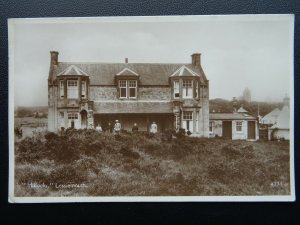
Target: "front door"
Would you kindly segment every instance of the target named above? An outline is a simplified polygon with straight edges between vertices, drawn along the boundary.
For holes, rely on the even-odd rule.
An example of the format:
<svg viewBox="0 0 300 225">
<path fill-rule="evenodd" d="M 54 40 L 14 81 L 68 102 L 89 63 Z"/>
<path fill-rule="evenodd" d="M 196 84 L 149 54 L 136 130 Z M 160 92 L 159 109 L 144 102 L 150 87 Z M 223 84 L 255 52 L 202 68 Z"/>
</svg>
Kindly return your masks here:
<svg viewBox="0 0 300 225">
<path fill-rule="evenodd" d="M 255 121 L 248 121 L 248 139 L 255 139 L 256 134 L 255 133 Z"/>
<path fill-rule="evenodd" d="M 223 121 L 222 126 L 222 134 L 223 132 L 222 136 L 225 138 L 232 139 L 232 121 Z"/>
<path fill-rule="evenodd" d="M 83 129 L 87 128 L 87 112 L 88 111 L 84 110 L 80 112 L 81 116 L 81 128 Z"/>
</svg>

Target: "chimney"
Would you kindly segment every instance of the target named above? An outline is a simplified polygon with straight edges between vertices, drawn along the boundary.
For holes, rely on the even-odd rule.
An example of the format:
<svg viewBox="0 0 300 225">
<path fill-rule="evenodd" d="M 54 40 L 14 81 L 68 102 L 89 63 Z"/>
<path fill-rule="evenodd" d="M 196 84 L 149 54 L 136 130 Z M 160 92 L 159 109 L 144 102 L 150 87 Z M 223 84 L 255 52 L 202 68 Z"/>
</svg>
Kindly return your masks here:
<svg viewBox="0 0 300 225">
<path fill-rule="evenodd" d="M 58 65 L 58 56 L 59 52 L 55 51 L 50 51 L 51 57 L 51 65 Z"/>
<path fill-rule="evenodd" d="M 125 58 L 125 63 L 128 63 L 128 58 Z"/>
<path fill-rule="evenodd" d="M 233 113 L 237 113 L 238 102 L 237 101 L 236 97 L 233 97 L 232 103 L 233 109 Z"/>
<path fill-rule="evenodd" d="M 200 66 L 201 62 L 201 54 L 199 53 L 195 53 L 191 55 L 192 59 L 192 65 L 195 66 Z"/>
</svg>

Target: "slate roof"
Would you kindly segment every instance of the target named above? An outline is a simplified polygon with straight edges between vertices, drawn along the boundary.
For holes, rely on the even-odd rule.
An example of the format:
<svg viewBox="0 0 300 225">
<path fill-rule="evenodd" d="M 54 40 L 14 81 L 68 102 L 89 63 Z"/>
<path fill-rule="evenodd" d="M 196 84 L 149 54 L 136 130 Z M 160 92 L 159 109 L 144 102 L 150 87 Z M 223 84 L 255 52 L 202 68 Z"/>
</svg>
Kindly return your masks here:
<svg viewBox="0 0 300 225">
<path fill-rule="evenodd" d="M 56 79 L 56 76 L 60 74 L 68 68 L 73 65 L 81 71 L 89 75 L 91 85 L 114 85 L 114 81 L 115 75 L 119 73 L 126 68 L 140 75 L 140 81 L 142 85 L 169 85 L 169 77 L 180 68 L 184 65 L 182 64 L 162 64 L 140 63 L 71 63 L 59 62 L 58 65 L 53 66 L 53 70 L 51 69 L 50 73 L 53 73 L 53 79 Z M 194 66 L 190 64 L 186 64 L 185 67 L 192 71 L 200 76 L 200 81 L 202 84 L 206 84 L 207 79 L 201 67 L 199 66 Z"/>
<path fill-rule="evenodd" d="M 209 115 L 209 119 L 212 120 L 256 120 L 256 118 L 247 114 L 239 113 L 210 113 Z"/>
<path fill-rule="evenodd" d="M 148 113 L 173 113 L 172 103 L 170 102 L 153 102 L 125 101 L 120 101 L 118 102 L 94 102 L 94 111 L 95 113 L 104 114 L 118 114 L 123 113 L 121 114 L 128 113 L 143 113 L 147 112 Z"/>
</svg>

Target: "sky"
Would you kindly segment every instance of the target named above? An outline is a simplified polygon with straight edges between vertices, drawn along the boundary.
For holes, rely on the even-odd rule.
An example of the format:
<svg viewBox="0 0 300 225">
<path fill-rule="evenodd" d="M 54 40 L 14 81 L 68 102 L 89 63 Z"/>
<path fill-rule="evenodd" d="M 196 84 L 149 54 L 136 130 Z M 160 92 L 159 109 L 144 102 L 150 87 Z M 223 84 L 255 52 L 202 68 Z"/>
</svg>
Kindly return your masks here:
<svg viewBox="0 0 300 225">
<path fill-rule="evenodd" d="M 240 97 L 246 87 L 250 89 L 253 101 L 281 101 L 285 95 L 291 95 L 292 88 L 293 64 L 293 17 L 288 15 L 282 16 L 268 15 L 270 16 L 233 16 L 143 17 L 80 18 L 54 19 L 16 19 L 9 22 L 9 48 L 11 84 L 14 88 L 14 106 L 44 106 L 48 104 L 47 82 L 50 62 L 50 51 L 59 51 L 59 62 L 123 62 L 126 57 L 133 63 L 191 63 L 191 54 L 196 52 L 201 53 L 201 63 L 210 85 L 210 99 L 219 98 L 230 100 L 234 97 Z"/>
</svg>

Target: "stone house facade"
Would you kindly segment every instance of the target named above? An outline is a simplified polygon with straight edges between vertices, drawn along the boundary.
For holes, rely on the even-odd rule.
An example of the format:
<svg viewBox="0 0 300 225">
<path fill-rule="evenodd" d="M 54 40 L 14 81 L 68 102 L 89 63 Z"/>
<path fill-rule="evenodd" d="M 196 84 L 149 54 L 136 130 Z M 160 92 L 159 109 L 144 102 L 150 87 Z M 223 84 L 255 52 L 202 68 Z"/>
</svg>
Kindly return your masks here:
<svg viewBox="0 0 300 225">
<path fill-rule="evenodd" d="M 191 64 L 175 64 L 131 63 L 126 58 L 124 63 L 80 63 L 58 62 L 59 52 L 51 51 L 51 58 L 48 82 L 48 130 L 56 132 L 63 128 L 73 127 L 77 129 L 94 128 L 99 125 L 105 129 L 119 119 L 123 129 L 130 131 L 134 123 L 138 124 L 139 131 L 148 131 L 152 122 L 156 122 L 159 132 L 183 128 L 190 131 L 192 135 L 205 137 L 209 137 L 209 83 L 201 66 L 201 54 L 196 53 L 191 56 Z"/>
</svg>

